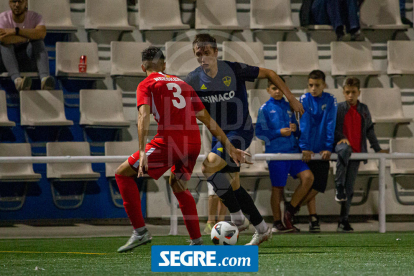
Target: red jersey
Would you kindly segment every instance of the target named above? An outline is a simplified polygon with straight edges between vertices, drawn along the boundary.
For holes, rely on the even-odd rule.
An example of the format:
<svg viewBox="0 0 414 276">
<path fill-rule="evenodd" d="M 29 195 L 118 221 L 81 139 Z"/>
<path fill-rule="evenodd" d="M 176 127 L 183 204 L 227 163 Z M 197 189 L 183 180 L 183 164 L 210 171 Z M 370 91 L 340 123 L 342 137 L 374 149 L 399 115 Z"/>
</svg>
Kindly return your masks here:
<svg viewBox="0 0 414 276">
<path fill-rule="evenodd" d="M 350 143 L 352 150 L 357 153 L 361 152 L 361 141 L 362 137 L 361 132 L 361 116 L 358 112 L 357 109 L 357 105 L 353 106 L 350 106 L 350 108 L 348 111 L 345 116 L 343 130 L 344 134 L 347 138 Z"/>
<path fill-rule="evenodd" d="M 153 115 L 158 124 L 158 129 L 155 138 L 162 138 L 166 144 L 171 138 L 176 144 L 180 143 L 197 144 L 201 143 L 200 138 L 200 132 L 196 120 L 195 114 L 205 108 L 198 96 L 191 86 L 179 78 L 173 75 L 168 75 L 161 72 L 157 73 L 153 72 L 144 80 L 138 85 L 137 92 L 137 107 L 139 108 L 142 104 L 146 104 L 150 106 Z"/>
</svg>

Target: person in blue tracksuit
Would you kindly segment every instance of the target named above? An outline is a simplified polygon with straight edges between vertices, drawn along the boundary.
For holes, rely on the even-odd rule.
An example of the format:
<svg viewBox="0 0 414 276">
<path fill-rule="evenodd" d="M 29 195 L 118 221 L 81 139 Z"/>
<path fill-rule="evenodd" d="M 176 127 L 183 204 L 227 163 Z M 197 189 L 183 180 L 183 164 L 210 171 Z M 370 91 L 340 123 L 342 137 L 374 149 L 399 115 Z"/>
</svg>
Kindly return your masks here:
<svg viewBox="0 0 414 276">
<path fill-rule="evenodd" d="M 303 161 L 307 163 L 314 176 L 314 180 L 312 188 L 304 202 L 308 204 L 308 208 L 310 217 L 309 232 L 320 232 L 320 228 L 319 219 L 316 213 L 316 208 L 315 197 L 319 192 L 324 193 L 326 189 L 330 165 L 329 164 L 330 157 L 333 150 L 337 112 L 337 103 L 336 98 L 332 95 L 323 91 L 326 87 L 325 78 L 325 74 L 319 70 L 313 70 L 308 77 L 308 85 L 309 93 L 303 94 L 300 100 L 303 105 L 305 112 L 300 120 L 300 124 L 301 134 L 299 140 L 299 146 L 302 151 L 303 157 Z M 311 156 L 315 153 L 320 153 L 323 160 L 311 161 Z"/>
<path fill-rule="evenodd" d="M 291 160 L 289 161 L 269 161 L 268 164 L 270 177 L 272 185 L 271 204 L 274 221 L 272 232 L 276 233 L 295 232 L 298 230 L 291 224 L 291 219 L 300 206 L 301 202 L 305 199 L 313 183 L 313 175 L 306 164 L 300 160 Z M 284 99 L 282 91 L 272 83 L 268 82 L 267 92 L 271 95 L 270 99 L 259 109 L 258 118 L 256 125 L 256 136 L 260 139 L 265 141 L 266 153 L 301 153 L 297 139 L 299 132 L 298 123 L 291 109 L 289 103 Z M 300 178 L 301 182 L 292 197 L 291 202 L 286 204 L 285 214 L 289 215 L 287 219 L 285 217 L 285 225 L 283 225 L 281 218 L 280 202 L 283 200 L 283 191 L 289 174 L 294 178 Z"/>
</svg>

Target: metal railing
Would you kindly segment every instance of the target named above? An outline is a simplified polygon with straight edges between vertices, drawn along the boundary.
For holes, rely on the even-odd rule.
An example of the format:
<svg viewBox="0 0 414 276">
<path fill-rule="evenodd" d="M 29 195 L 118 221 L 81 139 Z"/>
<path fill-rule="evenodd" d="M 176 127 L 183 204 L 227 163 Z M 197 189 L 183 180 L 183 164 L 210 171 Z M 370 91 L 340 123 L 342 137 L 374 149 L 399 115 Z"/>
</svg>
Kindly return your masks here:
<svg viewBox="0 0 414 276">
<path fill-rule="evenodd" d="M 379 184 L 378 205 L 379 227 L 379 233 L 386 233 L 386 214 L 385 191 L 385 180 L 386 160 L 397 159 L 414 159 L 414 153 L 353 153 L 350 159 L 353 160 L 365 160 L 370 159 L 379 160 Z M 14 157 L 0 157 L 0 163 L 66 163 L 99 163 L 122 162 L 126 160 L 129 156 L 71 156 L 35 157 Z M 256 154 L 252 156 L 252 161 L 288 160 L 301 160 L 303 154 Z M 175 235 L 177 234 L 177 213 L 174 207 L 176 203 L 175 197 L 172 197 L 171 208 L 171 217 L 170 234 Z M 321 156 L 319 154 L 315 154 L 312 158 L 312 160 L 321 160 Z M 335 160 L 338 158 L 336 153 L 331 155 L 331 160 Z M 204 155 L 199 155 L 197 160 L 204 160 L 206 156 Z"/>
</svg>

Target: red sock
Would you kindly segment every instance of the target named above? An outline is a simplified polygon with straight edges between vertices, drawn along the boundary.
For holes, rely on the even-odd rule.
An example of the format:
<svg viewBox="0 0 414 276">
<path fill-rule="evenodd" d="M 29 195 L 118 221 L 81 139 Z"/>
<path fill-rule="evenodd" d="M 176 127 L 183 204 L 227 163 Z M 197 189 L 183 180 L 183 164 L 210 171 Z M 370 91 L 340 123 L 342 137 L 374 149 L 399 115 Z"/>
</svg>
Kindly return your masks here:
<svg viewBox="0 0 414 276">
<path fill-rule="evenodd" d="M 139 191 L 136 183 L 133 178 L 116 174 L 115 176 L 117 184 L 123 200 L 123 204 L 126 212 L 132 224 L 134 229 L 139 228 L 145 226 L 145 222 L 142 214 L 141 207 L 141 203 Z"/>
<path fill-rule="evenodd" d="M 174 193 L 179 203 L 179 206 L 182 212 L 185 224 L 188 231 L 191 239 L 196 239 L 201 237 L 200 227 L 199 226 L 199 221 L 196 206 L 194 198 L 188 190 L 185 190 L 187 191 L 176 193 Z"/>
</svg>

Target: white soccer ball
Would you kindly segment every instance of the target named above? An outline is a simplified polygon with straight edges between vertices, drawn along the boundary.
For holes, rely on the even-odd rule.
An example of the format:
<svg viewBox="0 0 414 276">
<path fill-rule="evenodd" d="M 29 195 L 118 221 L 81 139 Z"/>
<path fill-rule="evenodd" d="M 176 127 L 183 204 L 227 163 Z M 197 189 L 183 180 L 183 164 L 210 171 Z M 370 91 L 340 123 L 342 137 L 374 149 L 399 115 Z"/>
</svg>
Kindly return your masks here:
<svg viewBox="0 0 414 276">
<path fill-rule="evenodd" d="M 234 223 L 227 221 L 221 221 L 214 225 L 211 232 L 211 238 L 212 242 L 216 245 L 234 245 L 238 242 L 239 232 L 237 227 Z"/>
</svg>

